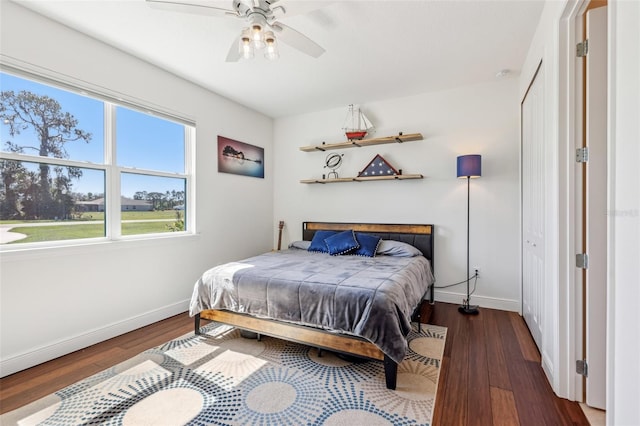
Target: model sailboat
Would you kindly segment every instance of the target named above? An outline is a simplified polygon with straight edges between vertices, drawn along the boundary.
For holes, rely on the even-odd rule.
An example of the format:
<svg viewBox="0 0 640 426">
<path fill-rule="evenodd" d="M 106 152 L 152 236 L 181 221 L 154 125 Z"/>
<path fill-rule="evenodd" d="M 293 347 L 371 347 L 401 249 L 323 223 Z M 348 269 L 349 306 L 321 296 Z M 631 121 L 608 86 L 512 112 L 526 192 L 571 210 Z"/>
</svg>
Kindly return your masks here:
<svg viewBox="0 0 640 426">
<path fill-rule="evenodd" d="M 359 108 L 351 104 L 346 118 L 344 128 L 346 136 L 348 140 L 360 140 L 364 138 L 369 131 L 373 129 L 373 125 L 362 112 Z"/>
</svg>

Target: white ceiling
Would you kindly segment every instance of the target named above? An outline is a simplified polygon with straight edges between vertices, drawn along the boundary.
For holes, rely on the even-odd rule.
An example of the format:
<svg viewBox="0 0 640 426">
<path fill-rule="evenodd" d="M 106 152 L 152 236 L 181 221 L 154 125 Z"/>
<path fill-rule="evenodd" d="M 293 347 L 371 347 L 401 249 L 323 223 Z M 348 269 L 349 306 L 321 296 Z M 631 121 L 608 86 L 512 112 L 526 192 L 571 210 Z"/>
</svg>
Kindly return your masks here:
<svg viewBox="0 0 640 426">
<path fill-rule="evenodd" d="M 257 54 L 254 60 L 226 63 L 225 59 L 230 46 L 246 23 L 235 17 L 216 17 L 154 9 L 143 0 L 14 0 L 22 5 L 136 56 L 273 118 L 405 96 L 494 80 L 499 70 L 506 69 L 517 75 L 523 63 L 543 7 L 544 0 L 441 0 L 377 0 L 324 1 L 292 0 L 286 1 L 288 13 L 280 21 L 304 34 L 327 50 L 316 60 L 280 42 L 280 59 L 272 63 Z M 230 9 L 231 0 L 222 4 Z"/>
</svg>

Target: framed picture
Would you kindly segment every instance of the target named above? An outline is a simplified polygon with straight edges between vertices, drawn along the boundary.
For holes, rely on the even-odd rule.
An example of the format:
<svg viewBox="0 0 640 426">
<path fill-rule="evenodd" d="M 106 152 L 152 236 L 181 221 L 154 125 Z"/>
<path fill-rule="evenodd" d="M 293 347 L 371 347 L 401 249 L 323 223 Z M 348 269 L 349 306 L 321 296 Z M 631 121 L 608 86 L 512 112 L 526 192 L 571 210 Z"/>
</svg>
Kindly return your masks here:
<svg viewBox="0 0 640 426">
<path fill-rule="evenodd" d="M 264 178 L 264 148 L 259 147 L 249 144 L 221 136 L 218 136 L 218 172 L 236 174 L 260 178 Z"/>
</svg>

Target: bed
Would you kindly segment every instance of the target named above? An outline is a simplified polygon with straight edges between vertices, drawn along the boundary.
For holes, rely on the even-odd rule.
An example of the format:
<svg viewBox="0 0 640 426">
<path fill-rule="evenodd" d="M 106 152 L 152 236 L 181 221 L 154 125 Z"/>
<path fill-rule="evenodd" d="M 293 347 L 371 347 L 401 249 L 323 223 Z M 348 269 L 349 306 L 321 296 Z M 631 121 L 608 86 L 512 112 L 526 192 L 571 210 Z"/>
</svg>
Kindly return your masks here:
<svg viewBox="0 0 640 426">
<path fill-rule="evenodd" d="M 322 222 L 303 222 L 302 227 L 302 241 L 293 242 L 288 249 L 266 253 L 236 262 L 231 262 L 206 270 L 195 284 L 190 306 L 190 315 L 194 317 L 195 333 L 200 334 L 201 319 L 227 324 L 243 330 L 284 339 L 335 352 L 383 362 L 387 389 L 396 389 L 397 364 L 403 359 L 407 349 L 406 336 L 410 330 L 412 320 L 418 319 L 422 302 L 426 299 L 433 303 L 433 224 L 377 224 Z M 313 251 L 321 244 L 324 252 Z M 356 240 L 356 247 L 352 247 L 352 239 Z"/>
</svg>

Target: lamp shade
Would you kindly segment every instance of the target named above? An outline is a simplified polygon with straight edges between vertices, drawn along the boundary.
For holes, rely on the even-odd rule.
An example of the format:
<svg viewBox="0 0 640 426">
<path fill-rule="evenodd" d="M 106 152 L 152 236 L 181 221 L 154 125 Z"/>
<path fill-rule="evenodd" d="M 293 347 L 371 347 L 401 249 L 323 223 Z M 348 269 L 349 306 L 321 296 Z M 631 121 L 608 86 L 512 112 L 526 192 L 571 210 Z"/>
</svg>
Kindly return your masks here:
<svg viewBox="0 0 640 426">
<path fill-rule="evenodd" d="M 465 155 L 457 157 L 457 178 L 477 178 L 481 176 L 481 155 Z"/>
</svg>

